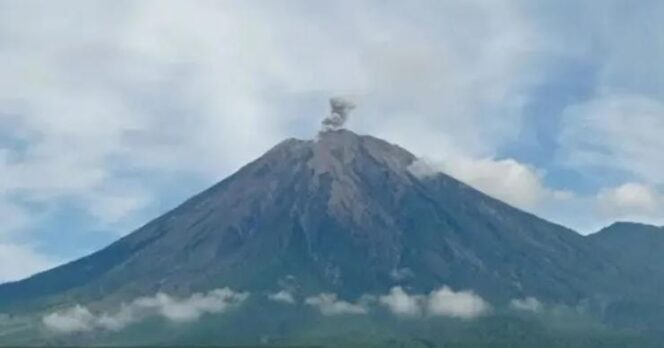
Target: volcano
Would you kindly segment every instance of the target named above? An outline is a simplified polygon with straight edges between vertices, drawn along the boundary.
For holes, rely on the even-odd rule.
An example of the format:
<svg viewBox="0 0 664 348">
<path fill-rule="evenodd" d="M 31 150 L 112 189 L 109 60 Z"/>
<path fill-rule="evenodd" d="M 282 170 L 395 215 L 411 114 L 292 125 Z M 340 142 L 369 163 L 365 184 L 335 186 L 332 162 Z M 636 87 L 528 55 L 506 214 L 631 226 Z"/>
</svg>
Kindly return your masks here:
<svg viewBox="0 0 664 348">
<path fill-rule="evenodd" d="M 360 136 L 344 129 L 322 133 L 317 140 L 286 140 L 228 178 L 99 252 L 23 281 L 0 287 L 0 300 L 5 305 L 64 295 L 82 302 L 128 298 L 163 291 L 178 294 L 204 290 L 223 285 L 252 290 L 272 288 L 282 277 L 295 276 L 313 291 L 326 290 L 349 296 L 386 289 L 399 283 L 427 291 L 443 284 L 463 289 L 473 289 L 482 295 L 499 301 L 524 296 L 574 303 L 586 298 L 617 293 L 621 269 L 575 232 L 511 207 L 443 174 L 418 178 L 414 169 L 418 159 L 400 147 L 370 136 Z M 406 280 L 396 276 L 401 270 L 407 274 Z"/>
<path fill-rule="evenodd" d="M 279 144 L 231 176 L 102 250 L 83 258 L 24 280 L 0 286 L 0 311 L 8 313 L 45 310 L 76 304 L 117 305 L 131 299 L 160 292 L 181 296 L 226 287 L 254 293 L 272 291 L 286 279 L 294 280 L 303 294 L 334 293 L 341 298 L 356 298 L 368 293 L 384 293 L 397 286 L 420 292 L 429 292 L 444 285 L 458 290 L 471 290 L 498 307 L 516 298 L 534 297 L 544 302 L 573 306 L 588 302 L 599 309 L 626 298 L 656 298 L 659 291 L 604 248 L 571 230 L 510 206 L 442 173 L 424 176 L 419 174 L 422 162 L 405 149 L 380 139 L 342 129 L 324 131 L 314 140 L 289 139 Z"/>
</svg>

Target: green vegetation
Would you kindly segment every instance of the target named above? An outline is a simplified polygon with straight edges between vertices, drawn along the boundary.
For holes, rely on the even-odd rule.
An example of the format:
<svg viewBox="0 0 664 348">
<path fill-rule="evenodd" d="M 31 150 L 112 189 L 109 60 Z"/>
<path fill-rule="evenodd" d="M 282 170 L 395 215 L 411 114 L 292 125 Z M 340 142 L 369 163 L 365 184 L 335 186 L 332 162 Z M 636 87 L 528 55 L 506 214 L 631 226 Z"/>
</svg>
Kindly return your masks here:
<svg viewBox="0 0 664 348">
<path fill-rule="evenodd" d="M 632 332 L 607 328 L 588 317 L 568 309 L 553 310 L 539 314 L 530 314 L 498 311 L 488 316 L 470 321 L 446 318 L 430 318 L 402 319 L 377 309 L 366 315 L 323 316 L 315 309 L 307 306 L 276 303 L 254 298 L 236 309 L 226 313 L 205 316 L 199 321 L 188 323 L 175 323 L 162 319 L 152 319 L 134 324 L 119 332 L 91 332 L 68 335 L 56 335 L 47 331 L 42 327 L 38 318 L 18 318 L 4 322 L 0 328 L 0 345 L 99 346 L 178 346 L 187 345 L 202 346 L 217 345 L 274 347 L 287 346 L 362 347 L 444 347 L 448 348 L 501 347 L 511 348 L 526 347 L 548 348 L 627 347 L 664 347 L 655 337 L 648 337 Z"/>
</svg>

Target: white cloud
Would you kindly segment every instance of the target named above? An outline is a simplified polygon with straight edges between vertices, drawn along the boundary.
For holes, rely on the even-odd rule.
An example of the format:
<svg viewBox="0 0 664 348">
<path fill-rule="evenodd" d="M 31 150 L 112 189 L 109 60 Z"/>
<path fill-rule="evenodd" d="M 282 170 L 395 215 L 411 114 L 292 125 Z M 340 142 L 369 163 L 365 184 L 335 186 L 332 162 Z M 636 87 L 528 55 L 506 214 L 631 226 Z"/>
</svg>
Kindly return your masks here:
<svg viewBox="0 0 664 348">
<path fill-rule="evenodd" d="M 55 266 L 57 262 L 33 250 L 30 246 L 26 245 L 0 242 L 0 283 L 19 280 L 35 273 Z"/>
<path fill-rule="evenodd" d="M 603 205 L 608 209 L 613 209 L 624 210 L 628 212 L 636 211 L 637 212 L 652 212 L 658 207 L 659 199 L 654 189 L 645 185 L 637 183 L 627 183 L 618 187 L 601 191 L 598 198 Z"/>
<path fill-rule="evenodd" d="M 323 293 L 316 296 L 306 298 L 305 301 L 306 304 L 317 308 L 324 316 L 349 315 L 361 315 L 369 313 L 366 303 L 352 303 L 338 299 L 337 294 Z"/>
<path fill-rule="evenodd" d="M 281 290 L 281 291 L 274 293 L 268 295 L 268 299 L 272 301 L 284 303 L 289 304 L 295 304 L 296 301 L 294 295 L 290 292 L 285 290 Z"/>
<path fill-rule="evenodd" d="M 144 309 L 134 304 L 122 304 L 119 311 L 112 313 L 102 313 L 92 319 L 90 322 L 93 326 L 84 331 L 90 331 L 95 329 L 99 330 L 116 331 L 120 331 L 130 325 L 140 321 L 154 313 L 150 313 Z M 69 333 L 74 331 L 53 330 L 62 333 Z M 47 327 L 52 329 L 47 323 Z"/>
<path fill-rule="evenodd" d="M 464 291 L 456 292 L 447 287 L 443 287 L 434 291 L 427 295 L 408 294 L 400 287 L 396 287 L 391 290 L 389 294 L 379 297 L 379 303 L 385 306 L 394 314 L 401 317 L 414 318 L 424 315 L 432 317 L 440 316 L 468 320 L 474 319 L 487 314 L 491 309 L 491 305 L 486 302 L 482 298 L 470 291 Z"/>
<path fill-rule="evenodd" d="M 544 200 L 568 200 L 573 195 L 569 192 L 554 190 L 546 187 L 543 181 L 542 176 L 536 169 L 511 159 L 498 160 L 490 159 L 476 159 L 460 157 L 440 161 L 421 159 L 415 162 L 410 168 L 411 172 L 417 176 L 423 178 L 441 173 L 450 175 L 491 196 L 519 208 L 530 211 L 536 210 Z"/>
<path fill-rule="evenodd" d="M 151 297 L 143 297 L 121 305 L 119 310 L 95 313 L 86 307 L 78 305 L 46 315 L 42 319 L 43 324 L 54 333 L 63 334 L 100 330 L 119 331 L 130 325 L 151 317 L 159 316 L 174 322 L 188 322 L 195 321 L 205 314 L 212 313 L 222 313 L 243 303 L 249 295 L 245 293 L 238 293 L 225 288 L 212 291 L 206 294 L 194 294 L 187 298 L 180 299 L 161 293 Z M 454 292 L 446 286 L 427 295 L 412 295 L 407 293 L 400 287 L 395 287 L 388 294 L 381 296 L 364 295 L 355 303 L 338 299 L 336 294 L 324 293 L 306 298 L 304 303 L 317 309 L 324 316 L 352 315 L 367 315 L 372 305 L 380 304 L 397 316 L 407 318 L 418 318 L 439 316 L 469 320 L 485 315 L 491 310 L 491 306 L 478 296 L 468 291 Z M 268 296 L 272 300 L 292 304 L 296 302 L 289 292 L 279 292 Z"/>
<path fill-rule="evenodd" d="M 427 309 L 430 316 L 442 316 L 468 320 L 476 318 L 485 315 L 491 310 L 491 306 L 480 297 L 469 291 L 453 292 L 448 286 L 433 292 L 429 296 Z"/>
<path fill-rule="evenodd" d="M 75 307 L 65 310 L 47 315 L 43 317 L 43 322 L 46 327 L 53 331 L 63 333 L 84 332 L 93 330 L 95 326 L 96 317 L 85 307 L 77 305 Z"/>
<path fill-rule="evenodd" d="M 543 306 L 541 302 L 535 298 L 531 297 L 529 297 L 522 299 L 515 299 L 510 302 L 510 307 L 516 310 L 522 311 L 533 312 L 539 312 Z"/>
<path fill-rule="evenodd" d="M 660 194 L 655 188 L 639 183 L 626 183 L 617 187 L 603 189 L 598 193 L 597 200 L 601 213 L 615 218 L 628 219 L 632 218 L 640 220 L 649 219 L 647 218 L 664 220 L 664 195 Z"/>
<path fill-rule="evenodd" d="M 213 290 L 205 294 L 196 293 L 187 298 L 182 299 L 159 293 L 152 297 L 144 297 L 136 299 L 128 304 L 123 304 L 117 312 L 104 312 L 97 314 L 91 312 L 88 308 L 78 305 L 72 308 L 45 315 L 42 320 L 44 325 L 53 332 L 63 334 L 96 330 L 104 330 L 117 331 L 151 316 L 160 316 L 173 322 L 189 322 L 196 321 L 206 314 L 222 313 L 239 305 L 247 299 L 250 294 L 235 292 L 227 288 Z"/>
<path fill-rule="evenodd" d="M 160 293 L 154 297 L 140 298 L 134 301 L 134 305 L 138 308 L 155 309 L 163 316 L 171 321 L 182 322 L 197 321 L 203 314 L 214 313 L 220 313 L 225 311 L 229 308 L 243 302 L 248 297 L 248 293 L 237 293 L 227 288 L 212 291 L 206 294 L 201 294 L 197 293 L 188 298 L 182 299 L 174 298 L 166 294 Z"/>
<path fill-rule="evenodd" d="M 389 294 L 379 297 L 379 303 L 387 307 L 392 313 L 398 316 L 407 317 L 417 317 L 421 315 L 423 310 L 423 303 L 425 300 L 425 296 L 409 295 L 400 287 L 396 287 L 391 289 Z"/>
</svg>

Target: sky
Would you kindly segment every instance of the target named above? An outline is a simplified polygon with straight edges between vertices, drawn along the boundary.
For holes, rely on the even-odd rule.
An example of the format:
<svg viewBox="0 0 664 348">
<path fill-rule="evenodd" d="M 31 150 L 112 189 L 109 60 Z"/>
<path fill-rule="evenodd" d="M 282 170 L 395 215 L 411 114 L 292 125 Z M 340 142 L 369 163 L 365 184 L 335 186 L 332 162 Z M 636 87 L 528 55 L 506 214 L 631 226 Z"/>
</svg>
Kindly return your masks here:
<svg viewBox="0 0 664 348">
<path fill-rule="evenodd" d="M 181 203 L 185 199 L 217 182 L 287 137 L 313 138 L 328 112 L 328 98 L 344 95 L 358 104 L 347 127 L 359 133 L 377 136 L 406 147 L 437 171 L 441 170 L 519 208 L 588 235 L 618 220 L 664 225 L 664 63 L 664 1 L 576 0 L 417 0 L 317 1 L 107 0 L 0 0 L 0 282 L 15 280 L 95 251 Z"/>
</svg>

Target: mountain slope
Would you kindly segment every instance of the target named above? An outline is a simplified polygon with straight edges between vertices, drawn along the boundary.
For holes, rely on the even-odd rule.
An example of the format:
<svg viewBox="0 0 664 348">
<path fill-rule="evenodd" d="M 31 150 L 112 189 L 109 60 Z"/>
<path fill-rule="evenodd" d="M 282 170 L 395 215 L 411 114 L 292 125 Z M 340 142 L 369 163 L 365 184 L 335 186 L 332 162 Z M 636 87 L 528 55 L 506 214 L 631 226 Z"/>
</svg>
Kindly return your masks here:
<svg viewBox="0 0 664 348">
<path fill-rule="evenodd" d="M 66 303 L 118 303 L 124 300 L 161 291 L 176 294 L 186 294 L 222 286 L 251 291 L 272 290 L 286 277 L 296 277 L 304 292 L 333 291 L 343 297 L 354 297 L 365 293 L 384 291 L 397 284 L 428 292 L 444 284 L 460 289 L 472 289 L 491 301 L 505 303 L 511 299 L 532 296 L 549 302 L 575 304 L 581 301 L 604 301 L 614 297 L 650 295 L 651 289 L 638 287 L 626 282 L 623 268 L 585 238 L 572 231 L 511 207 L 443 174 L 423 178 L 413 174 L 410 169 L 417 159 L 404 149 L 375 138 L 340 130 L 325 132 L 315 141 L 286 140 L 230 177 L 101 251 L 79 260 L 23 281 L 0 286 L 0 309 L 43 308 Z"/>
<path fill-rule="evenodd" d="M 595 245 L 606 250 L 616 257 L 640 267 L 645 268 L 652 272 L 664 273 L 664 228 L 649 225 L 623 222 L 614 224 L 606 228 L 595 234 L 588 236 L 588 239 Z"/>
<path fill-rule="evenodd" d="M 630 327 L 639 329 L 646 328 L 652 331 L 658 331 L 661 338 L 664 338 L 664 331 L 660 323 L 664 320 L 664 301 L 662 294 L 664 287 L 664 228 L 642 224 L 621 222 L 612 225 L 595 234 L 587 237 L 594 247 L 607 253 L 615 260 L 628 269 L 631 275 L 626 281 L 635 281 L 638 287 L 657 289 L 661 294 L 652 298 L 626 298 L 612 303 L 604 310 L 604 321 L 622 327 Z"/>
</svg>

